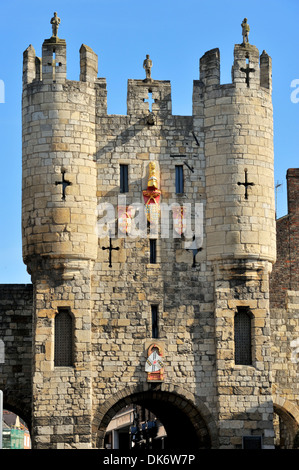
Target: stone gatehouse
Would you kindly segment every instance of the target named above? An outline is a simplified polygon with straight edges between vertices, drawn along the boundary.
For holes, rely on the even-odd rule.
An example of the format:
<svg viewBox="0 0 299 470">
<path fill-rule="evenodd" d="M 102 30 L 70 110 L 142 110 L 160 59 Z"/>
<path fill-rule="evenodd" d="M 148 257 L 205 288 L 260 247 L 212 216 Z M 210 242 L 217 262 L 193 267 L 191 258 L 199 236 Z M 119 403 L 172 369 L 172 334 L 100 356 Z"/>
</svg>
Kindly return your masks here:
<svg viewBox="0 0 299 470">
<path fill-rule="evenodd" d="M 34 448 L 103 448 L 106 428 L 117 411 L 132 403 L 144 406 L 157 415 L 165 427 L 170 448 L 241 448 L 248 445 L 265 448 L 292 447 L 299 422 L 297 362 L 299 298 L 298 284 L 276 270 L 276 230 L 274 188 L 273 121 L 271 94 L 271 58 L 246 40 L 235 45 L 231 84 L 220 84 L 220 54 L 218 48 L 207 52 L 199 61 L 200 74 L 193 84 L 193 116 L 172 115 L 171 82 L 154 80 L 154 66 L 149 55 L 145 57 L 143 78 L 128 80 L 127 115 L 108 115 L 106 79 L 98 77 L 98 58 L 94 51 L 84 44 L 80 47 L 80 81 L 67 80 L 66 41 L 59 38 L 54 15 L 52 36 L 44 41 L 40 58 L 31 45 L 24 51 L 22 112 L 23 164 L 22 213 L 23 257 L 33 285 L 0 287 L 0 337 L 4 351 L 0 367 L 0 388 L 4 393 L 4 406 L 20 414 L 29 423 Z M 298 205 L 292 204 L 288 227 L 298 234 Z M 284 292 L 272 303 L 270 284 L 272 270 L 272 290 Z M 176 432 L 176 418 L 184 425 L 185 433 Z M 290 188 L 291 195 L 298 176 L 297 169 Z"/>
</svg>

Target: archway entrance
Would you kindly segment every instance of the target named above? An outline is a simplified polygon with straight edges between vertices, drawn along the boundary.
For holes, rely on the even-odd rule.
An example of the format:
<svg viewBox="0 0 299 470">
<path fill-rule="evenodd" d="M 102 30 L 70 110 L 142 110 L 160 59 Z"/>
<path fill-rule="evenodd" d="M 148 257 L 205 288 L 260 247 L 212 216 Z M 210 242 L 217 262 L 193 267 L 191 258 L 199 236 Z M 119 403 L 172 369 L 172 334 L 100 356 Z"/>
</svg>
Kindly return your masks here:
<svg viewBox="0 0 299 470">
<path fill-rule="evenodd" d="M 202 410 L 197 407 L 189 400 L 184 397 L 173 392 L 162 391 L 159 389 L 150 389 L 146 391 L 133 393 L 124 397 L 124 393 L 122 393 L 122 398 L 116 396 L 105 405 L 102 410 L 99 417 L 99 423 L 96 440 L 97 441 L 96 448 L 105 448 L 105 437 L 107 445 L 107 430 L 109 433 L 109 425 L 111 421 L 119 412 L 131 407 L 147 410 L 163 427 L 165 431 L 165 443 L 163 448 L 169 450 L 208 449 L 215 446 L 216 435 L 213 436 L 213 426 L 211 418 L 207 419 L 207 408 L 202 404 Z"/>
<path fill-rule="evenodd" d="M 20 416 L 9 410 L 3 408 L 2 425 L 2 449 L 31 449 L 31 439 L 29 429 L 26 423 Z"/>
<path fill-rule="evenodd" d="M 279 449 L 291 449 L 299 445 L 298 442 L 298 437 L 295 442 L 295 438 L 299 430 L 297 422 L 290 412 L 278 405 L 274 405 L 274 419 L 273 421 L 275 433 L 275 447 Z"/>
</svg>

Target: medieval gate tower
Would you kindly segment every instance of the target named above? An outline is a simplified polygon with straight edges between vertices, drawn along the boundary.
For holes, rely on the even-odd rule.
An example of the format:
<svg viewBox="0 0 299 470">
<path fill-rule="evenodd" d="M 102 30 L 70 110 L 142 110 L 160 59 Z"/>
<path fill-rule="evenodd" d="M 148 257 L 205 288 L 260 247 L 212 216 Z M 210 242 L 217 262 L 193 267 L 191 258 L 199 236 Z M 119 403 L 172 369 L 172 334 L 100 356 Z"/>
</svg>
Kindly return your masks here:
<svg viewBox="0 0 299 470">
<path fill-rule="evenodd" d="M 22 113 L 23 117 L 23 186 L 22 209 L 23 257 L 32 278 L 34 296 L 33 321 L 32 436 L 35 448 L 102 448 L 107 425 L 116 412 L 131 402 L 145 405 L 160 418 L 165 427 L 171 447 L 222 448 L 241 448 L 244 437 L 260 437 L 263 448 L 271 448 L 274 444 L 271 362 L 269 298 L 269 276 L 276 254 L 273 160 L 273 127 L 271 93 L 271 59 L 264 50 L 261 57 L 244 32 L 243 43 L 235 45 L 231 84 L 220 84 L 220 56 L 218 48 L 207 52 L 200 60 L 200 78 L 193 83 L 193 116 L 172 116 L 170 81 L 154 80 L 150 56 L 145 59 L 146 78 L 128 80 L 127 115 L 107 115 L 106 80 L 98 77 L 97 55 L 85 44 L 80 48 L 80 81 L 67 80 L 66 42 L 58 36 L 59 19 L 55 13 L 53 20 L 53 35 L 42 44 L 42 58 L 37 57 L 32 45 L 24 52 Z M 156 210 L 147 223 L 143 235 L 133 236 L 131 229 L 139 207 L 150 208 Z M 115 218 L 110 218 L 105 231 L 100 222 L 109 219 L 103 205 L 115 209 Z M 189 214 L 193 231 L 192 244 L 183 230 Z M 152 351 L 156 351 L 161 365 L 155 368 L 150 359 Z M 202 214 L 199 233 L 194 230 L 197 214 Z M 163 207 L 173 207 L 166 221 Z M 165 224 L 170 229 L 167 236 L 160 233 Z M 151 94 L 153 102 L 151 110 L 147 101 Z"/>
</svg>

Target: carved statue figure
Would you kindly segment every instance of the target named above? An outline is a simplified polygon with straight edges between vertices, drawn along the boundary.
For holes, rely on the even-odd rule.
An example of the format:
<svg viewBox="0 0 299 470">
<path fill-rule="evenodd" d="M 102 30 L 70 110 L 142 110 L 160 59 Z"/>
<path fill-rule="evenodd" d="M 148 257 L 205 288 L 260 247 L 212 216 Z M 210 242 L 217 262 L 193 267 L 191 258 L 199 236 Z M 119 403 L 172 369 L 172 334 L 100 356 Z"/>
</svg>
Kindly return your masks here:
<svg viewBox="0 0 299 470">
<path fill-rule="evenodd" d="M 143 63 L 143 67 L 145 70 L 146 74 L 146 78 L 147 80 L 151 80 L 151 74 L 152 62 L 148 55 L 146 55 L 146 58 Z"/>
<path fill-rule="evenodd" d="M 154 188 L 157 189 L 158 187 L 158 180 L 156 172 L 156 165 L 154 161 L 153 161 L 149 163 L 149 171 L 148 188 L 150 189 Z"/>
<path fill-rule="evenodd" d="M 247 43 L 245 42 L 249 43 L 249 39 L 248 39 L 250 28 L 247 22 L 247 18 L 244 18 L 244 19 L 241 25 L 242 28 L 243 44 Z"/>
<path fill-rule="evenodd" d="M 54 16 L 51 20 L 50 22 L 52 25 L 52 37 L 58 37 L 58 28 L 61 20 L 60 19 L 57 15 L 57 12 L 54 12 Z"/>
</svg>

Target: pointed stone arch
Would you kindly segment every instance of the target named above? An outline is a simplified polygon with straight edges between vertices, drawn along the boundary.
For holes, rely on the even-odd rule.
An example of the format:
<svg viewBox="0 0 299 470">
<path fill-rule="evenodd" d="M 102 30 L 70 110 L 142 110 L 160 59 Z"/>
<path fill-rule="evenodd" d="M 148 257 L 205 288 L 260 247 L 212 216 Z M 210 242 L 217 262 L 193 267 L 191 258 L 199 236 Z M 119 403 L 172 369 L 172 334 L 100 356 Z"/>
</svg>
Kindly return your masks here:
<svg viewBox="0 0 299 470">
<path fill-rule="evenodd" d="M 26 424 L 31 435 L 32 430 L 31 427 L 31 408 L 29 408 L 21 401 L 12 397 L 7 397 L 6 394 L 3 394 L 3 409 L 11 412 L 15 414 L 21 418 Z"/>
<path fill-rule="evenodd" d="M 285 436 L 284 435 L 283 441 L 282 448 L 292 448 L 296 434 L 299 430 L 299 407 L 293 403 L 286 399 L 277 395 L 273 395 L 273 406 L 274 412 L 279 418 L 283 423 L 284 432 Z"/>
<path fill-rule="evenodd" d="M 103 448 L 105 435 L 108 424 L 118 411 L 120 411 L 124 406 L 132 404 L 142 404 L 155 413 L 161 420 L 168 433 L 173 431 L 175 419 L 179 419 L 184 433 L 189 436 L 189 442 L 187 443 L 180 440 L 175 442 L 176 447 L 181 443 L 185 449 L 187 444 L 194 448 L 218 448 L 218 433 L 216 424 L 212 415 L 205 404 L 195 395 L 185 389 L 181 386 L 174 386 L 170 384 L 145 384 L 127 387 L 116 393 L 100 406 L 95 414 L 93 425 L 93 443 L 96 448 Z M 171 438 L 174 439 L 174 432 Z"/>
</svg>

